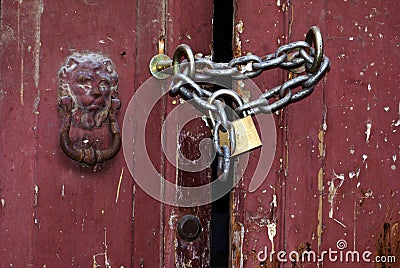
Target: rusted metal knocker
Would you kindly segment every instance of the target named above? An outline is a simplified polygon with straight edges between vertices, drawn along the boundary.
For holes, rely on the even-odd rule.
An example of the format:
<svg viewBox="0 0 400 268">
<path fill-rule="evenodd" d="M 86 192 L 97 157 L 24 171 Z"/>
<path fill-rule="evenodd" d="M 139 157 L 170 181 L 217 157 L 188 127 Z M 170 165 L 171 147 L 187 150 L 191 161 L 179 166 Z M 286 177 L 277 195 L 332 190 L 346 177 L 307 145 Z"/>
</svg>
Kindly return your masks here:
<svg viewBox="0 0 400 268">
<path fill-rule="evenodd" d="M 118 81 L 118 76 L 113 67 L 111 60 L 99 54 L 92 53 L 86 54 L 75 53 L 67 59 L 66 65 L 62 67 L 59 72 L 59 105 L 62 119 L 62 123 L 60 131 L 60 145 L 64 153 L 70 158 L 81 163 L 91 166 L 98 163 L 102 163 L 114 157 L 119 151 L 122 143 L 120 130 L 117 121 L 116 114 L 120 107 L 120 101 L 117 97 Z M 105 149 L 96 149 L 92 146 L 86 146 L 82 148 L 76 148 L 73 141 L 70 137 L 70 132 L 72 124 L 87 130 L 95 128 L 100 128 L 107 119 L 112 136 L 111 145 Z"/>
</svg>

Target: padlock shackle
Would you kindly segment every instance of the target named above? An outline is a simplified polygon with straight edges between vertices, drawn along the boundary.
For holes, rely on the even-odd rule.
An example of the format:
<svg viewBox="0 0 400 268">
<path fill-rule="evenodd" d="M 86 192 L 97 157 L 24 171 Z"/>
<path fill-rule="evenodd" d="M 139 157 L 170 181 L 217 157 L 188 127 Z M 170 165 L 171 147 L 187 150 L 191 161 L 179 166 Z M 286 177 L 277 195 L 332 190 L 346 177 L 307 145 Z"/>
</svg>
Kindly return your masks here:
<svg viewBox="0 0 400 268">
<path fill-rule="evenodd" d="M 243 101 L 240 95 L 236 92 L 232 90 L 228 89 L 220 89 L 212 94 L 208 99 L 207 102 L 211 104 L 215 101 L 217 97 L 224 95 L 226 95 L 234 99 L 238 105 L 239 107 L 243 105 Z M 209 117 L 211 121 L 212 126 L 214 127 L 215 125 L 214 121 L 214 117 L 212 114 L 212 110 L 208 111 Z M 247 114 L 246 111 L 243 111 L 242 113 L 244 117 L 248 115 Z"/>
</svg>

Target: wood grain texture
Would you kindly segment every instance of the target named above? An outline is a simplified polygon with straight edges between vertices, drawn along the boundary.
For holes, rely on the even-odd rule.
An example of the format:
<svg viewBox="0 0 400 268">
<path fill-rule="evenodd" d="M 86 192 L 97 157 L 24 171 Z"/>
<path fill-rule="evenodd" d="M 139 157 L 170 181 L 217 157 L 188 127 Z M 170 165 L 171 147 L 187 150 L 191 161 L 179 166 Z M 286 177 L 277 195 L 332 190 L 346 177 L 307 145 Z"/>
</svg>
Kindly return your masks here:
<svg viewBox="0 0 400 268">
<path fill-rule="evenodd" d="M 51 266 L 70 266 L 84 267 L 93 266 L 94 261 L 100 265 L 105 265 L 107 260 L 111 266 L 129 266 L 131 261 L 132 235 L 132 179 L 127 169 L 121 152 L 112 160 L 94 167 L 85 167 L 67 158 L 60 149 L 58 142 L 58 129 L 60 124 L 56 101 L 57 97 L 57 72 L 67 56 L 74 52 L 84 52 L 95 51 L 106 55 L 111 58 L 119 75 L 119 97 L 122 103 L 122 108 L 118 114 L 120 125 L 128 102 L 133 93 L 135 62 L 135 35 L 132 27 L 135 23 L 135 5 L 126 1 L 117 1 L 110 5 L 101 1 L 64 2 L 44 1 L 40 35 L 41 44 L 40 59 L 40 77 L 39 88 L 41 92 L 41 101 L 39 107 L 38 130 L 38 144 L 36 164 L 36 175 L 39 192 L 36 211 L 38 222 L 36 229 L 37 237 L 34 245 L 36 252 L 34 267 Z M 106 125 L 104 130 L 100 134 L 88 133 L 90 138 L 99 138 L 105 142 L 110 138 Z M 118 202 L 115 201 L 120 177 L 124 169 Z"/>
<path fill-rule="evenodd" d="M 283 118 L 281 139 L 278 138 L 278 150 L 275 163 L 282 158 L 282 166 L 274 165 L 268 176 L 281 172 L 281 179 L 272 184 L 278 190 L 278 226 L 275 246 L 288 253 L 293 250 L 300 253 L 306 250 L 314 250 L 317 254 L 330 248 L 337 250 L 337 241 L 343 238 L 347 243 L 347 250 L 371 251 L 375 254 L 391 251 L 394 256 L 399 252 L 389 248 L 381 234 L 384 226 L 395 227 L 399 220 L 398 176 L 399 138 L 398 132 L 399 104 L 398 76 L 395 70 L 399 55 L 392 53 L 398 46 L 396 30 L 399 21 L 394 12 L 400 6 L 394 1 L 342 1 L 338 2 L 292 1 L 247 2 L 238 1 L 237 22 L 242 20 L 244 24 L 241 50 L 257 54 L 274 51 L 278 38 L 280 44 L 302 39 L 310 26 L 317 25 L 321 29 L 325 43 L 325 53 L 330 57 L 332 64 L 331 71 L 308 98 L 285 109 Z M 267 228 L 255 228 L 253 222 L 247 220 L 249 214 L 257 211 L 255 200 L 259 200 L 260 219 L 268 219 L 270 198 L 264 199 L 272 191 L 267 187 L 272 183 L 267 179 L 262 187 L 266 189 L 267 194 L 255 193 L 244 195 L 245 190 L 238 196 L 245 201 L 235 203 L 234 217 L 243 224 L 244 234 L 243 255 L 244 267 L 276 267 L 277 263 L 258 263 L 254 255 L 266 245 L 271 251 L 271 244 L 268 238 Z M 290 263 L 294 267 L 314 267 L 315 263 L 300 262 Z M 266 78 L 259 78 L 256 83 L 262 86 L 274 83 Z M 325 259 L 323 267 L 337 267 L 338 264 Z M 366 263 L 352 263 L 352 267 L 365 267 Z M 282 83 L 287 76 L 280 76 L 275 83 Z M 260 41 L 260 37 L 271 32 L 275 33 Z M 393 235 L 385 240 L 393 239 Z"/>
<path fill-rule="evenodd" d="M 277 134 L 275 157 L 270 171 L 265 176 L 264 182 L 255 192 L 249 193 L 249 185 L 257 165 L 262 165 L 263 160 L 259 158 L 261 148 L 251 152 L 247 169 L 238 185 L 234 190 L 232 201 L 232 209 L 231 256 L 234 267 L 256 267 L 260 266 L 271 267 L 278 267 L 276 261 L 260 262 L 257 257 L 258 252 L 265 249 L 266 245 L 271 252 L 272 245 L 268 235 L 268 224 L 276 224 L 277 233 L 273 240 L 275 250 L 284 246 L 284 238 L 283 227 L 285 223 L 284 213 L 285 209 L 285 192 L 286 186 L 284 178 L 284 152 L 285 148 L 284 137 L 285 120 L 281 112 L 274 116 Z M 284 44 L 282 38 L 285 31 L 285 15 L 274 1 L 263 2 L 256 0 L 252 1 L 236 1 L 235 38 L 235 56 L 245 55 L 250 52 L 256 55 L 262 56 L 274 52 L 280 44 Z M 271 70 L 253 80 L 262 92 L 282 83 L 284 79 L 284 73 L 279 70 Z M 277 198 L 277 207 L 273 206 L 274 194 Z M 268 130 L 259 130 L 261 131 L 268 134 Z M 259 96 L 250 96 L 251 100 Z"/>
<path fill-rule="evenodd" d="M 50 1 L 32 0 L 28 1 L 2 1 L 1 12 L 2 45 L 1 56 L 2 61 L 1 74 L 3 85 L 0 95 L 0 104 L 2 124 L 1 139 L 2 174 L 0 184 L 1 212 L 1 255 L 0 266 L 29 267 L 58 266 L 87 267 L 93 264 L 130 267 L 161 267 L 166 263 L 189 262 L 189 253 L 186 246 L 170 247 L 177 236 L 174 225 L 170 232 L 172 240 L 165 239 L 164 225 L 172 210 L 146 194 L 135 184 L 126 166 L 122 153 L 107 163 L 90 168 L 81 166 L 67 158 L 60 149 L 58 138 L 60 123 L 57 105 L 57 73 L 67 57 L 74 52 L 99 52 L 111 58 L 119 75 L 119 94 L 122 104 L 118 117 L 120 124 L 132 94 L 150 77 L 148 62 L 157 51 L 158 38 L 162 35 L 167 35 L 167 52 L 171 55 L 177 44 L 187 42 L 195 51 L 210 54 L 212 11 L 212 1 L 190 2 L 182 4 L 164 1 L 115 1 L 111 4 L 95 0 L 76 1 L 66 3 Z M 167 175 L 175 174 L 175 168 L 165 169 L 160 143 L 160 130 L 165 113 L 173 107 L 170 96 L 166 96 L 152 113 L 148 147 L 156 170 Z M 209 208 L 197 208 L 205 230 L 195 247 L 201 258 L 197 260 L 205 265 L 209 262 L 208 244 Z M 108 144 L 109 134 L 107 130 L 88 132 L 74 130 L 74 136 L 85 135 L 90 139 L 98 138 Z M 183 137 L 179 140 L 190 155 L 194 142 Z M 206 129 L 198 121 L 193 130 L 195 136 Z M 180 173 L 180 182 L 188 182 L 187 174 Z M 200 14 L 194 18 L 189 10 L 196 10 Z M 210 177 L 199 174 L 199 178 L 208 181 Z M 164 256 L 164 248 L 173 250 Z M 185 258 L 181 260 L 181 252 L 185 252 Z"/>
<path fill-rule="evenodd" d="M 1 16 L 0 27 L 2 34 L 0 55 L 1 59 L 0 74 L 2 85 L 0 92 L 0 137 L 1 142 L 0 149 L 1 172 L 0 179 L 0 197 L 1 201 L 0 212 L 0 266 L 7 267 L 11 264 L 17 267 L 27 267 L 34 262 L 35 254 L 34 244 L 36 240 L 34 197 L 34 188 L 37 183 L 35 171 L 35 164 L 37 145 L 37 125 L 38 115 L 34 114 L 32 109 L 37 92 L 34 74 L 35 58 L 31 50 L 36 42 L 35 36 L 31 33 L 36 33 L 36 28 L 39 9 L 38 1 L 25 6 L 13 1 L 1 1 Z M 28 52 L 28 45 L 32 47 Z"/>
<path fill-rule="evenodd" d="M 211 206 L 207 205 L 191 208 L 184 208 L 174 207 L 166 205 L 164 217 L 165 234 L 164 239 L 165 243 L 164 248 L 164 263 L 165 267 L 209 267 L 210 263 L 210 230 Z M 168 55 L 172 56 L 176 47 L 181 44 L 186 44 L 190 46 L 194 53 L 201 53 L 204 55 L 211 55 L 212 31 L 213 2 L 209 0 L 197 0 L 193 1 L 166 1 L 166 50 Z M 199 142 L 205 138 L 210 137 L 210 130 L 201 119 L 194 120 L 184 127 L 181 122 L 185 115 L 179 115 L 174 119 L 177 127 L 183 127 L 177 138 L 171 135 L 165 135 L 166 143 L 178 143 L 182 153 L 187 159 L 194 160 L 200 158 Z M 181 185 L 194 187 L 209 183 L 211 180 L 211 169 L 207 168 L 202 171 L 196 172 L 189 172 L 179 169 L 179 160 L 177 168 L 165 160 L 165 177 L 174 183 Z M 199 217 L 202 227 L 202 231 L 199 237 L 191 243 L 187 242 L 180 238 L 176 231 L 176 225 L 180 218 L 186 214 L 192 214 Z M 172 96 L 167 93 L 166 102 L 166 107 L 167 115 L 180 104 L 182 100 L 180 96 Z"/>
</svg>

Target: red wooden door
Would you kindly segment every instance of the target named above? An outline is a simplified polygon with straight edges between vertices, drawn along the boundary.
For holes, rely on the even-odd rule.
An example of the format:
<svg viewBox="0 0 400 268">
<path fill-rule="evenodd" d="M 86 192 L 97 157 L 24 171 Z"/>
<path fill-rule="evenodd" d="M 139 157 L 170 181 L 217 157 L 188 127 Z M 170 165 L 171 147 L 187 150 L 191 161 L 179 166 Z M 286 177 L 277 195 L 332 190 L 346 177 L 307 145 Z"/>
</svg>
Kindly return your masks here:
<svg viewBox="0 0 400 268">
<path fill-rule="evenodd" d="M 162 267 L 173 267 L 189 260 L 174 248 L 176 235 L 171 224 L 177 224 L 172 220 L 183 211 L 163 204 L 152 198 L 136 187 L 127 167 L 121 150 L 115 158 L 104 163 L 88 167 L 68 158 L 60 148 L 59 135 L 61 120 L 58 108 L 58 73 L 68 57 L 75 52 L 85 53 L 94 52 L 107 56 L 112 62 L 119 76 L 118 95 L 122 106 L 118 113 L 117 119 L 121 127 L 127 106 L 136 89 L 150 77 L 148 62 L 157 51 L 159 36 L 166 36 L 166 53 L 170 53 L 181 42 L 187 42 L 197 51 L 208 54 L 212 36 L 212 1 L 177 2 L 171 1 L 110 1 L 92 0 L 64 2 L 33 0 L 28 1 L 1 1 L 1 26 L 2 35 L 1 60 L 1 80 L 3 85 L 0 92 L 1 125 L 0 232 L 0 267 Z M 200 259 L 190 261 L 194 266 L 206 265 L 208 253 L 207 213 L 203 212 L 204 229 L 201 239 L 195 242 Z M 108 125 L 104 125 L 95 132 L 77 128 L 74 135 L 92 141 L 98 139 L 106 145 L 110 138 Z M 164 114 L 172 105 L 170 99 L 155 109 L 155 115 L 152 119 L 156 130 Z M 163 169 L 161 154 L 156 143 L 150 149 L 154 154 L 155 165 Z M 192 10 L 197 10 L 198 17 L 191 16 Z"/>
<path fill-rule="evenodd" d="M 118 94 L 121 104 L 117 119 L 122 129 L 128 105 L 132 97 L 151 76 L 148 67 L 150 59 L 157 53 L 160 37 L 165 36 L 165 54 L 172 55 L 177 44 L 186 43 L 196 52 L 206 55 L 212 54 L 213 32 L 213 1 L 107 1 L 95 0 L 73 1 L 26 0 L 22 1 L 1 1 L 0 27 L 2 32 L 1 42 L 0 135 L 1 164 L 0 187 L 0 267 L 209 267 L 213 248 L 211 240 L 212 206 L 182 207 L 165 204 L 149 196 L 134 180 L 121 150 L 114 159 L 94 166 L 86 166 L 68 158 L 60 148 L 59 135 L 61 120 L 58 105 L 58 72 L 70 54 L 95 52 L 106 56 L 111 60 L 119 77 Z M 274 115 L 277 137 L 274 162 L 262 185 L 254 192 L 247 191 L 254 169 L 264 161 L 258 158 L 261 148 L 250 153 L 249 168 L 231 194 L 229 215 L 230 221 L 229 262 L 231 267 L 340 267 L 396 267 L 395 263 L 366 262 L 361 254 L 371 252 L 367 259 L 375 261 L 377 256 L 400 258 L 398 222 L 400 217 L 398 160 L 400 139 L 397 133 L 400 121 L 397 32 L 399 3 L 395 1 L 358 2 L 354 1 L 332 2 L 235 0 L 233 57 L 244 55 L 248 52 L 261 56 L 275 51 L 279 45 L 303 39 L 309 27 L 316 24 L 320 27 L 325 41 L 325 53 L 332 61 L 331 71 L 306 100 L 293 104 Z M 193 122 L 177 136 L 161 135 L 163 120 L 181 101 L 181 97 L 166 94 L 154 107 L 148 120 L 147 149 L 156 170 L 172 182 L 190 186 L 208 183 L 213 175 L 210 167 L 194 174 L 183 171 L 169 163 L 161 149 L 161 137 L 177 142 L 189 160 L 199 157 L 198 142 L 211 133 L 202 120 Z M 330 249 L 341 252 L 356 251 L 360 253 L 360 262 L 331 261 L 327 255 L 324 260 L 312 262 L 289 259 L 290 252 L 314 251 L 318 256 Z M 202 232 L 194 242 L 186 242 L 177 233 L 178 222 L 186 213 L 200 217 Z M 74 129 L 73 136 L 91 142 L 99 140 L 107 147 L 111 135 L 106 123 L 97 130 Z M 269 71 L 253 80 L 263 91 L 288 80 L 288 72 Z M 165 91 L 168 85 L 153 80 L 154 90 L 149 96 Z M 273 248 L 276 252 L 271 259 L 263 259 Z M 132 114 L 134 123 L 139 124 L 144 119 Z M 277 255 L 280 250 L 287 255 Z"/>
<path fill-rule="evenodd" d="M 251 175 L 245 176 L 242 185 L 235 190 L 233 202 L 235 219 L 233 229 L 239 239 L 233 239 L 237 267 L 306 267 L 399 267 L 399 229 L 400 209 L 398 164 L 400 137 L 398 133 L 399 121 L 399 98 L 398 55 L 397 27 L 399 20 L 395 10 L 399 10 L 399 1 L 237 1 L 235 23 L 245 30 L 238 34 L 237 52 L 243 54 L 250 52 L 261 56 L 267 51 L 274 51 L 279 45 L 302 39 L 310 25 L 318 25 L 322 32 L 325 46 L 324 51 L 331 60 L 331 70 L 310 97 L 285 109 L 275 116 L 278 134 L 275 161 L 264 183 L 256 192 L 245 195 Z M 255 79 L 261 89 L 268 89 L 289 79 L 289 73 L 278 71 Z M 316 259 L 310 262 L 301 258 L 304 251 L 316 253 Z M 276 223 L 276 237 L 269 238 L 268 229 L 273 230 L 274 226 L 268 223 Z M 276 250 L 270 259 L 272 247 Z"/>
</svg>

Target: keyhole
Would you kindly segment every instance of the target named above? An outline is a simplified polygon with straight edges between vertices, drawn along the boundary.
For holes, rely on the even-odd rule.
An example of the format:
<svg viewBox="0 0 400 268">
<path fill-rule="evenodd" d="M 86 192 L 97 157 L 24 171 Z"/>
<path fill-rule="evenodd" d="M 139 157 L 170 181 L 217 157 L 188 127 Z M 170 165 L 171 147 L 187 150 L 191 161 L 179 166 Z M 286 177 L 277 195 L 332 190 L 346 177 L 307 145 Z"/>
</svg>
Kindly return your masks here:
<svg viewBox="0 0 400 268">
<path fill-rule="evenodd" d="M 179 221 L 178 223 L 177 230 L 180 237 L 184 240 L 188 242 L 191 242 L 195 240 L 200 234 L 202 230 L 202 227 L 200 221 L 198 217 L 193 215 L 184 215 Z"/>
</svg>

